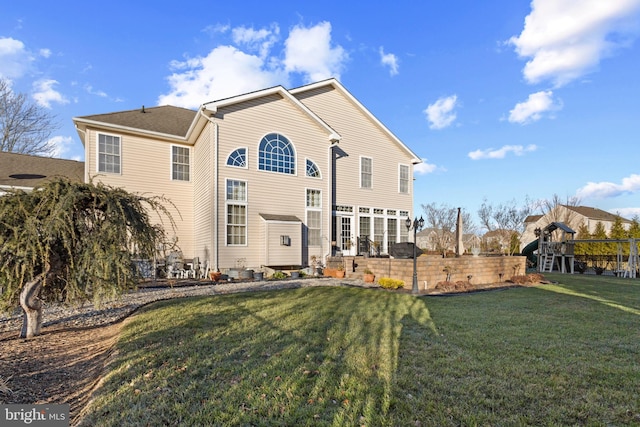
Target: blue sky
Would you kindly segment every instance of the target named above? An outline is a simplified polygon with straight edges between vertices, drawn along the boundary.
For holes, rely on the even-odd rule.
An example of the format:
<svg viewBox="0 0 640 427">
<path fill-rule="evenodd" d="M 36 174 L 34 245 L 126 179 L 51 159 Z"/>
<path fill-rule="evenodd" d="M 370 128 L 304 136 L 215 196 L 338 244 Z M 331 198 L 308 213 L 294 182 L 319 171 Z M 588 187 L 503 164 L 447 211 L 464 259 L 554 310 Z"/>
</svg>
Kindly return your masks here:
<svg viewBox="0 0 640 427">
<path fill-rule="evenodd" d="M 14 91 L 25 93 L 56 115 L 61 125 L 53 134 L 58 148 L 57 157 L 83 160 L 83 149 L 72 123 L 72 117 L 167 104 L 192 108 L 209 101 L 279 84 L 289 88 L 334 76 L 377 117 L 424 161 L 415 171 L 415 207 L 432 202 L 462 207 L 474 215 L 484 198 L 495 204 L 541 199 L 579 197 L 581 203 L 632 217 L 640 212 L 640 0 L 560 0 L 408 1 L 359 3 L 339 1 L 214 1 L 183 3 L 173 1 L 135 2 L 36 2 L 27 0 L 3 5 L 0 15 L 0 76 L 10 81 Z"/>
</svg>

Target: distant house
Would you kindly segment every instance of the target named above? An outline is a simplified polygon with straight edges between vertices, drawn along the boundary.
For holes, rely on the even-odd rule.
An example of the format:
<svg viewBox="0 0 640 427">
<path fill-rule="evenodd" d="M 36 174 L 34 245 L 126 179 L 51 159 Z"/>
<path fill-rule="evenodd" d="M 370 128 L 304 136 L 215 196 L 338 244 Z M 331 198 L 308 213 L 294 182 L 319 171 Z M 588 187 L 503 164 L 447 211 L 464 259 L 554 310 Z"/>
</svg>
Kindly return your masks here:
<svg viewBox="0 0 640 427">
<path fill-rule="evenodd" d="M 422 161 L 336 80 L 330 79 L 293 89 L 278 86 L 202 104 L 197 111 L 171 106 L 165 106 L 78 117 L 73 119 L 85 149 L 86 177 L 134 192 L 168 197 L 177 208 L 175 237 L 185 258 L 197 258 L 222 271 L 240 264 L 252 268 L 267 266 L 304 266 L 333 253 L 356 254 L 358 237 L 366 236 L 385 254 L 391 244 L 409 239 L 404 220 L 413 216 L 413 166 Z"/>
<path fill-rule="evenodd" d="M 7 189 L 21 189 L 27 191 L 52 179 L 58 177 L 65 177 L 71 180 L 82 182 L 84 179 L 84 162 L 46 157 L 42 157 L 8 152 L 0 152 L 0 195 L 5 194 Z"/>
<path fill-rule="evenodd" d="M 440 245 L 446 245 L 446 250 L 451 252 L 455 251 L 456 241 L 455 232 L 447 232 L 443 235 L 433 228 L 426 228 L 417 233 L 416 238 L 416 245 L 423 250 L 432 251 L 440 251 Z M 465 251 L 468 252 L 473 247 L 480 247 L 480 239 L 476 234 L 468 233 L 463 233 L 463 246 Z"/>
<path fill-rule="evenodd" d="M 597 222 L 601 222 L 608 234 L 614 222 L 619 218 L 625 228 L 629 228 L 631 221 L 622 217 L 597 208 L 581 206 L 558 205 L 545 215 L 531 215 L 525 219 L 525 230 L 521 238 L 521 249 L 535 239 L 536 239 L 535 232 L 537 228 L 543 229 L 553 222 L 563 222 L 572 229 L 577 232 L 582 225 L 586 225 L 590 233 L 595 232 Z"/>
</svg>

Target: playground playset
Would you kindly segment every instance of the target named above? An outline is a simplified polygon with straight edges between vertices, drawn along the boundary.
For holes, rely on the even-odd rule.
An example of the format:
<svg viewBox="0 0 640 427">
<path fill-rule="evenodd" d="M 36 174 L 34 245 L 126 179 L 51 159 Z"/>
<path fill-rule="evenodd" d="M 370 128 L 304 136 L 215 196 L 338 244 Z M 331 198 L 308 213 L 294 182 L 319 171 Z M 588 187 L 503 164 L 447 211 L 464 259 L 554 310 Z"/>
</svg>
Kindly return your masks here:
<svg viewBox="0 0 640 427">
<path fill-rule="evenodd" d="M 537 228 L 535 232 L 537 239 L 531 242 L 521 252 L 537 267 L 537 271 L 542 273 L 556 271 L 563 273 L 574 273 L 576 263 L 575 258 L 575 243 L 613 243 L 617 245 L 616 263 L 613 270 L 614 274 L 621 277 L 636 278 L 639 274 L 638 270 L 640 266 L 638 254 L 638 246 L 640 239 L 598 239 L 578 240 L 574 239 L 576 232 L 564 223 L 560 222 L 552 222 L 543 229 Z M 629 245 L 629 251 L 624 251 L 625 245 Z"/>
</svg>

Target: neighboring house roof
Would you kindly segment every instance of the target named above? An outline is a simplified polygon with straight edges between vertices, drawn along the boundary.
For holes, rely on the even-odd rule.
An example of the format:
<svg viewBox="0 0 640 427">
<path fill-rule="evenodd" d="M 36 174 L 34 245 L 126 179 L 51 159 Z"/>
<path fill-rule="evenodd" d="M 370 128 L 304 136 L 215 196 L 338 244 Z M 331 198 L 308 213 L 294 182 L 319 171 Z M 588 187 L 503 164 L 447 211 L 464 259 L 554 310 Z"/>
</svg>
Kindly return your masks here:
<svg viewBox="0 0 640 427">
<path fill-rule="evenodd" d="M 74 181 L 83 181 L 84 177 L 84 162 L 46 157 L 42 157 L 8 152 L 0 152 L 0 187 L 32 188 L 52 179 L 58 177 L 64 177 Z"/>
<path fill-rule="evenodd" d="M 73 119 L 77 126 L 79 124 L 85 127 L 92 124 L 102 126 L 106 124 L 114 128 L 122 130 L 132 129 L 137 131 L 141 130 L 161 136 L 170 137 L 176 137 L 182 139 L 186 139 L 193 124 L 198 112 L 193 110 L 172 106 L 164 106 L 147 108 L 143 106 L 139 109 L 108 113 L 76 117 Z"/>
<path fill-rule="evenodd" d="M 619 218 L 624 222 L 632 222 L 618 215 L 613 214 L 603 210 L 591 207 L 583 206 L 574 206 L 562 205 L 562 206 L 579 214 L 590 219 L 602 221 L 607 221 L 612 222 Z"/>
<path fill-rule="evenodd" d="M 503 229 L 497 229 L 495 230 L 489 231 L 485 233 L 482 237 L 485 238 L 500 238 L 504 237 L 504 236 L 514 232 L 513 230 Z"/>
<path fill-rule="evenodd" d="M 545 215 L 530 215 L 525 218 L 524 223 L 530 223 L 535 222 L 542 218 Z"/>
<path fill-rule="evenodd" d="M 325 80 L 289 90 L 290 93 L 295 96 L 305 92 L 317 89 L 326 86 L 331 86 L 341 92 L 345 96 L 378 127 L 394 141 L 399 146 L 411 156 L 413 157 L 412 162 L 414 164 L 422 163 L 422 159 L 407 146 L 381 122 L 362 104 L 335 78 Z"/>
</svg>

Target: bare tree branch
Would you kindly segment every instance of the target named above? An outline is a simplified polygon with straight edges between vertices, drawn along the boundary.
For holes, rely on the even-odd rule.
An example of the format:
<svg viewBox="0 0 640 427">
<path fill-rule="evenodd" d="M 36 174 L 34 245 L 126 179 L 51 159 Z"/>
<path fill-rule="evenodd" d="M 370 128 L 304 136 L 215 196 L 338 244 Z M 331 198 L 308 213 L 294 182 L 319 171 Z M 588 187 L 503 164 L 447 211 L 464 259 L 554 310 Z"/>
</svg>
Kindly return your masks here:
<svg viewBox="0 0 640 427">
<path fill-rule="evenodd" d="M 7 80 L 0 78 L 0 151 L 34 155 L 51 156 L 56 146 L 50 142 L 50 134 L 60 126 L 55 120 L 55 116 L 42 107 L 29 100 L 25 94 L 13 92 Z"/>
</svg>

